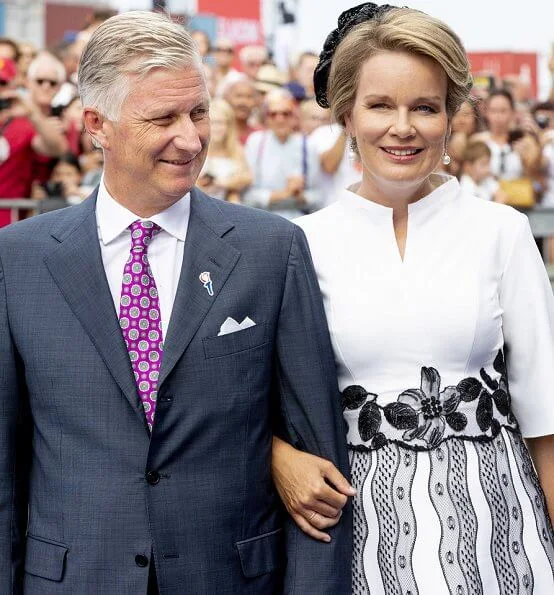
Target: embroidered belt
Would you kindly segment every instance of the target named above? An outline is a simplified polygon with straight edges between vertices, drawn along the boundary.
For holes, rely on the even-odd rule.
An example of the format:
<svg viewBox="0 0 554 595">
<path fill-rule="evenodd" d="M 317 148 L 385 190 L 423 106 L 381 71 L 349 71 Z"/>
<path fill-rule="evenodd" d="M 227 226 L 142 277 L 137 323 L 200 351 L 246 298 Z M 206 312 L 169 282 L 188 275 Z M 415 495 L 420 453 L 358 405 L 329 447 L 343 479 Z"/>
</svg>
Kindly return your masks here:
<svg viewBox="0 0 554 595">
<path fill-rule="evenodd" d="M 452 437 L 477 441 L 489 440 L 497 436 L 502 427 L 518 431 L 518 425 L 511 409 L 511 401 L 503 352 L 499 351 L 493 363 L 494 370 L 501 376 L 495 381 L 482 367 L 479 378 L 471 377 L 465 378 L 456 385 L 440 389 L 441 377 L 436 368 L 426 367 L 421 368 L 421 386 L 403 391 L 394 402 L 381 406 L 377 401 L 378 396 L 357 385 L 347 386 L 341 394 L 343 415 L 348 427 L 347 441 L 349 448 L 359 450 L 375 450 L 392 441 L 414 450 L 431 450 L 445 440 Z"/>
</svg>

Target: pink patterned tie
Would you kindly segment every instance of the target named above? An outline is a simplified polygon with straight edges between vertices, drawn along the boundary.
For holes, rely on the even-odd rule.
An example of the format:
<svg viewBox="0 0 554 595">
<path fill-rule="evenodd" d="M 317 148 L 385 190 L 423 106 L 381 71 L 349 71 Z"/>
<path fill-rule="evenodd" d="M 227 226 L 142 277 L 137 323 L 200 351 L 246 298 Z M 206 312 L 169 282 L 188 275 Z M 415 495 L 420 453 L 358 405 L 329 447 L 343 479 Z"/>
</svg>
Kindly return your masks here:
<svg viewBox="0 0 554 595">
<path fill-rule="evenodd" d="M 147 249 L 154 234 L 161 230 L 154 222 L 137 220 L 130 226 L 132 241 L 129 257 L 125 265 L 121 292 L 119 320 L 133 369 L 139 395 L 144 409 L 149 430 L 152 431 L 156 405 L 158 380 L 163 352 L 163 339 L 158 294 L 152 271 L 148 262 Z"/>
</svg>

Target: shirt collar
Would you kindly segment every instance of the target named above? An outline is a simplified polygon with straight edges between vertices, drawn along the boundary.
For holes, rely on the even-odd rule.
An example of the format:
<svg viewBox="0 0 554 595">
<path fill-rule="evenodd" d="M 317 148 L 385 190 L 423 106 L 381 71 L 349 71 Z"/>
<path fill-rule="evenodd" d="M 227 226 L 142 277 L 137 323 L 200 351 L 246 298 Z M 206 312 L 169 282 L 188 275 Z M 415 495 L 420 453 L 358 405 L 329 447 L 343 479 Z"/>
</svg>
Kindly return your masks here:
<svg viewBox="0 0 554 595">
<path fill-rule="evenodd" d="M 100 238 L 103 244 L 107 245 L 125 231 L 135 220 L 142 219 L 116 201 L 109 193 L 102 177 L 99 187 L 96 206 L 96 215 Z M 164 211 L 148 218 L 162 229 L 179 240 L 185 241 L 190 214 L 190 193 L 187 194 Z"/>
</svg>

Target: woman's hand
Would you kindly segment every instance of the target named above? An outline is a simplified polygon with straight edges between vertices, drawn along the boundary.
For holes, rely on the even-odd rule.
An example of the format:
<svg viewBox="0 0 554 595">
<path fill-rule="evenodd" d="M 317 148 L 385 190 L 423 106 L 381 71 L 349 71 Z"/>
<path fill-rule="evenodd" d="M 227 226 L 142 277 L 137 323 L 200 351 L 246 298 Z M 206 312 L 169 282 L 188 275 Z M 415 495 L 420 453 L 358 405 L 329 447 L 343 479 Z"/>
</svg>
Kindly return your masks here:
<svg viewBox="0 0 554 595">
<path fill-rule="evenodd" d="M 328 542 L 332 539 L 324 530 L 337 524 L 349 496 L 353 496 L 357 493 L 331 462 L 319 457 L 300 451 L 278 438 L 273 437 L 272 474 L 280 497 L 288 512 L 299 527 L 307 534 L 320 541 Z"/>
</svg>

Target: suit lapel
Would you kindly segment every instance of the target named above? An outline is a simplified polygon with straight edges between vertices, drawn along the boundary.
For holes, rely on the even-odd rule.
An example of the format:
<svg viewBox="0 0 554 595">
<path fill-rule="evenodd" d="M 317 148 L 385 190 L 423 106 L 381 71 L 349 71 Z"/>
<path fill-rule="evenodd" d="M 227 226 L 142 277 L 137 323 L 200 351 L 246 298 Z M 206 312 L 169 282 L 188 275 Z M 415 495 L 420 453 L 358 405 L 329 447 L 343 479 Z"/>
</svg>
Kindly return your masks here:
<svg viewBox="0 0 554 595">
<path fill-rule="evenodd" d="M 209 311 L 240 257 L 240 252 L 221 237 L 234 226 L 226 221 L 215 201 L 194 188 L 191 192 L 191 210 L 184 250 L 181 272 L 165 344 L 159 384 L 160 387 L 188 346 Z M 209 272 L 213 289 L 212 297 L 199 278 L 202 272 Z"/>
<path fill-rule="evenodd" d="M 70 307 L 88 334 L 114 379 L 143 423 L 144 419 L 127 350 L 123 339 L 103 265 L 98 237 L 95 212 L 96 197 L 95 194 L 82 205 L 69 209 L 72 215 L 63 227 L 51 235 L 61 243 L 46 257 L 45 262 L 53 278 Z"/>
</svg>

